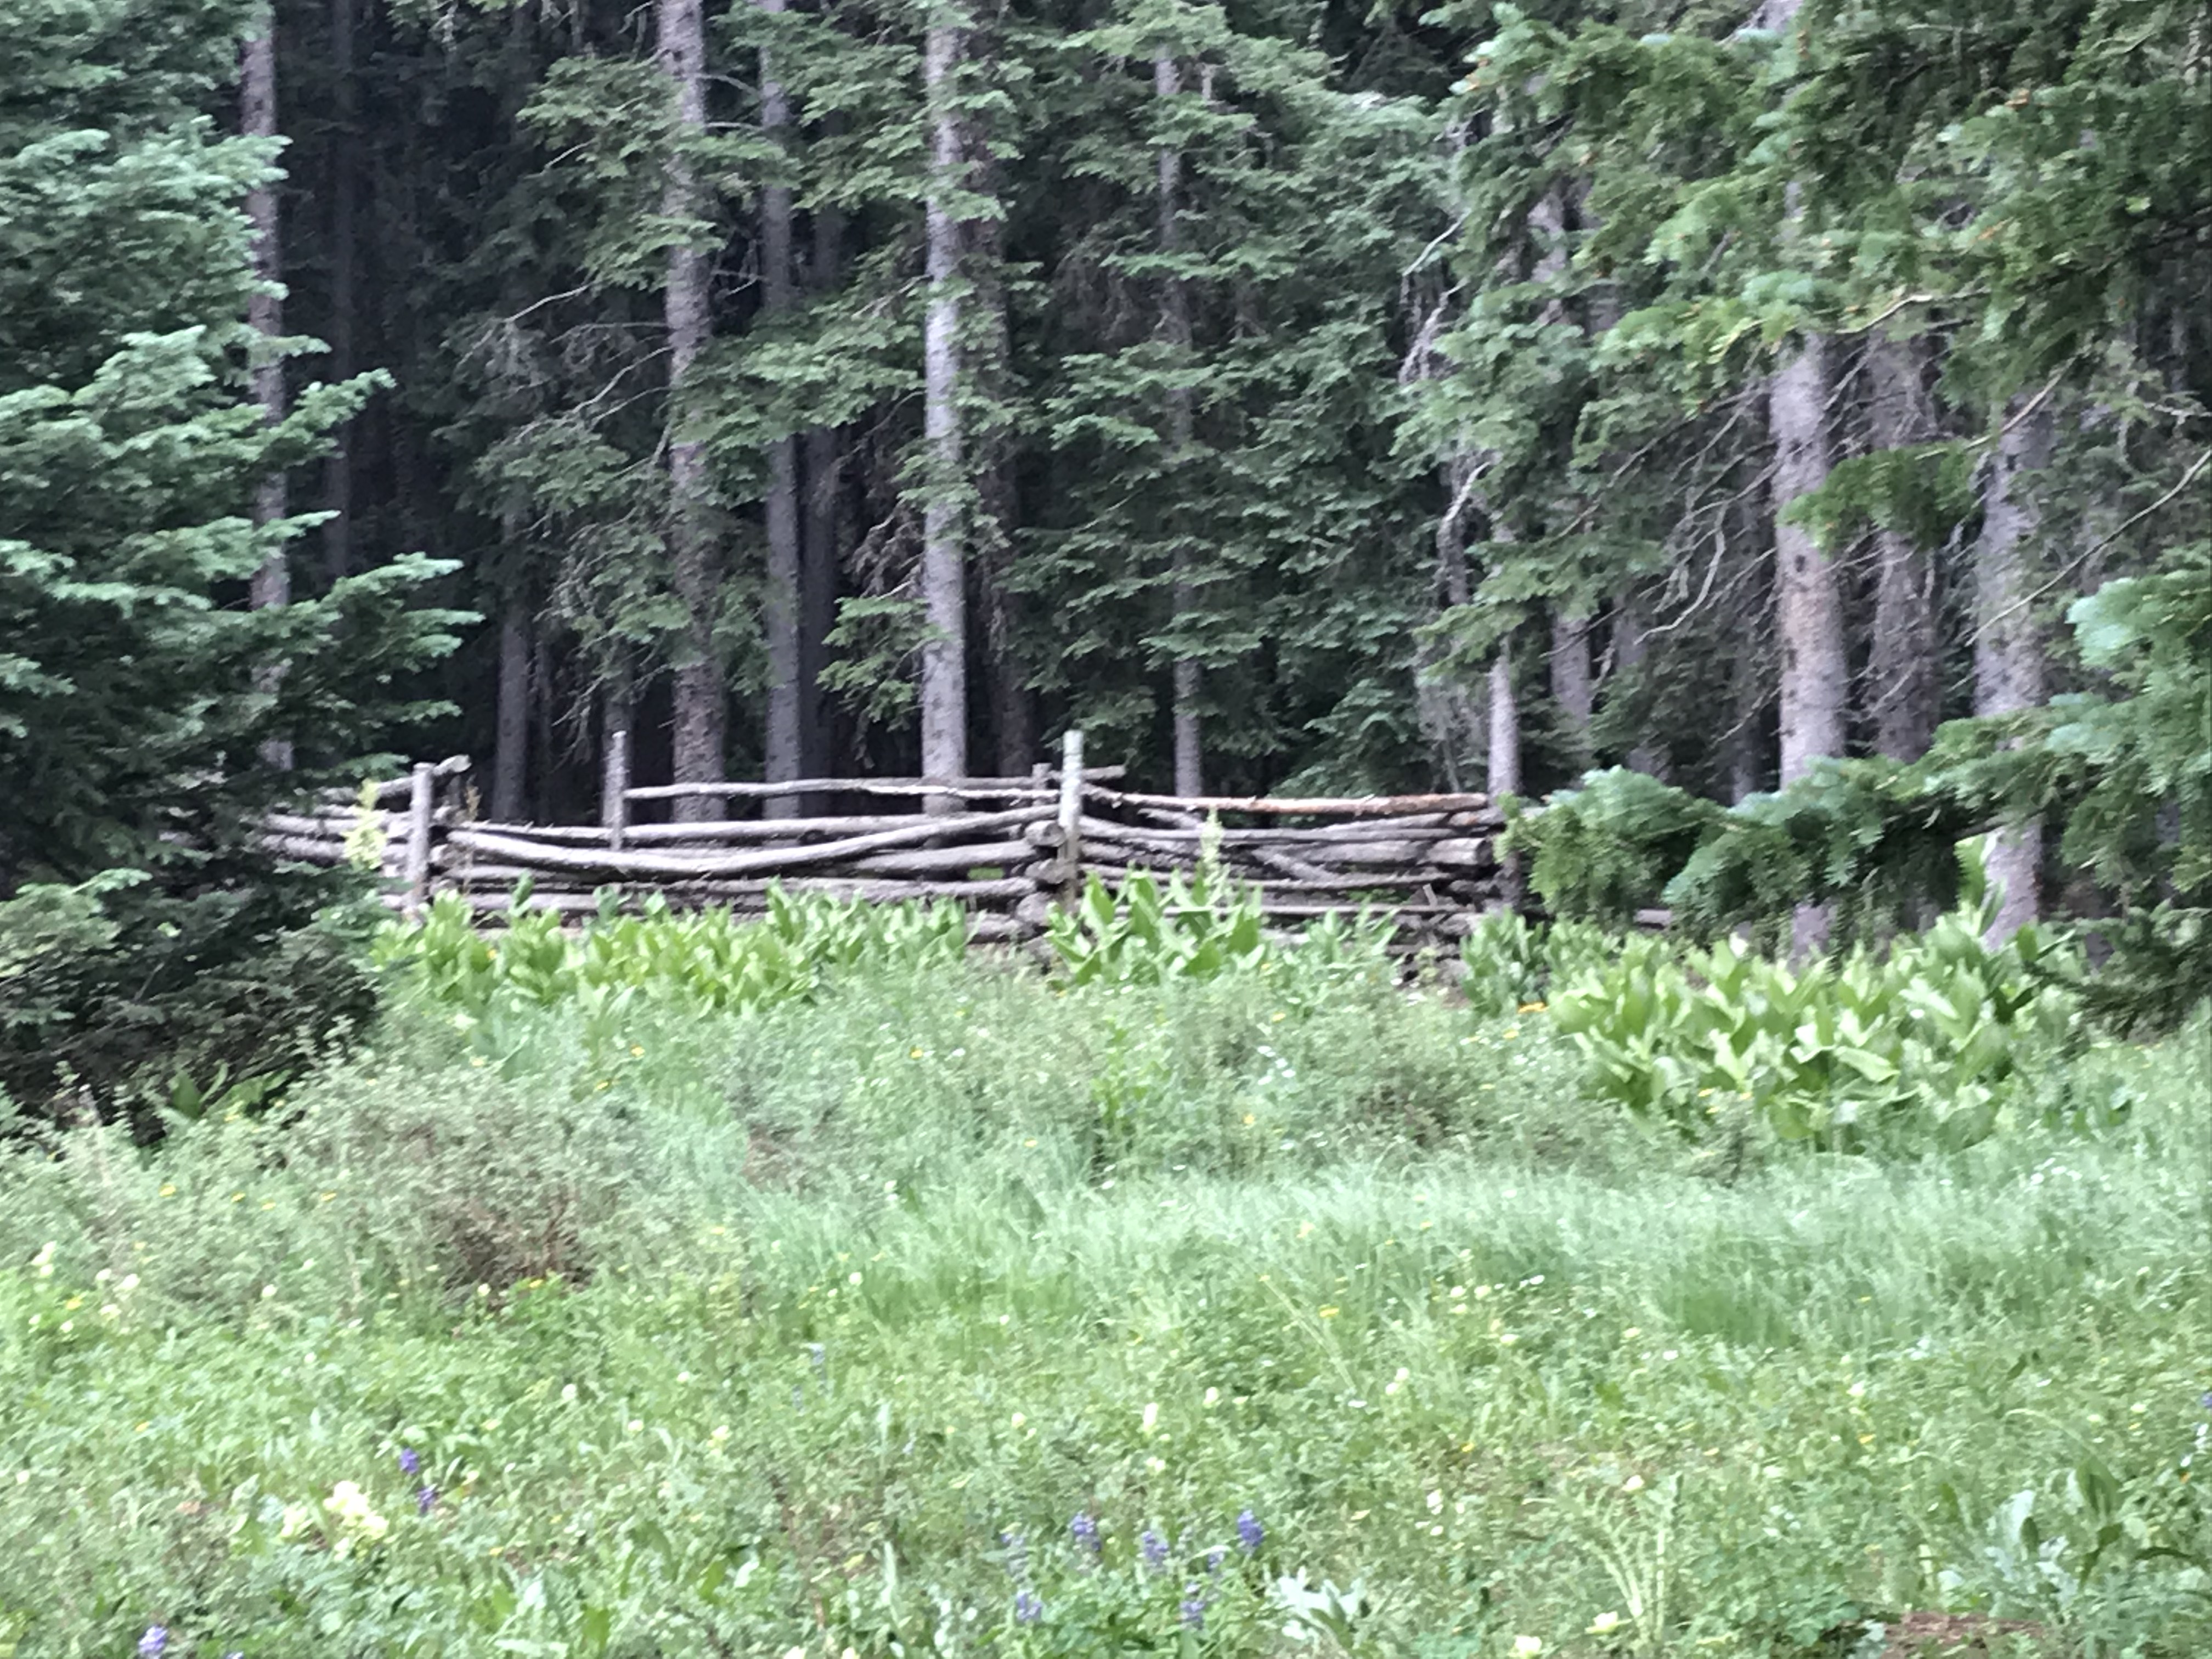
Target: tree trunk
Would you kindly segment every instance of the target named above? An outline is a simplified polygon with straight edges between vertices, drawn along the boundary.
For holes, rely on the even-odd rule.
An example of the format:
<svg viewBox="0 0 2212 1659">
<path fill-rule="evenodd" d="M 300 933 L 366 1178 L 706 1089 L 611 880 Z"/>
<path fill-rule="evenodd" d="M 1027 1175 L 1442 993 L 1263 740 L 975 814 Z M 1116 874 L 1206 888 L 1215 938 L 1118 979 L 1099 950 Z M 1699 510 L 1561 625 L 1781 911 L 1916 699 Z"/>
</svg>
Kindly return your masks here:
<svg viewBox="0 0 2212 1659">
<path fill-rule="evenodd" d="M 1939 710 L 1938 655 L 1933 561 L 1913 537 L 1901 531 L 1882 530 L 1877 533 L 1877 568 L 1869 679 L 1877 753 L 1906 763 L 1920 758 L 1931 741 Z M 1936 434 L 1936 414 L 1921 378 L 1921 350 L 1915 341 L 1876 337 L 1869 347 L 1871 442 L 1877 450 L 1895 449 L 1929 441 Z"/>
<path fill-rule="evenodd" d="M 1727 796 L 1729 805 L 1739 805 L 1763 788 L 1765 769 L 1772 754 L 1765 738 L 1764 715 L 1772 695 L 1772 682 L 1755 652 L 1738 652 L 1729 671 L 1732 714 L 1724 744 Z"/>
<path fill-rule="evenodd" d="M 1432 652 L 1425 648 L 1415 665 L 1422 725 L 1434 748 L 1445 786 L 1455 793 L 1463 787 L 1466 768 L 1484 737 L 1484 717 L 1464 687 L 1451 676 L 1437 672 Z M 1463 607 L 1471 601 L 1471 581 L 1466 557 L 1465 518 L 1474 491 L 1472 456 L 1462 454 L 1447 458 L 1442 469 L 1447 499 L 1436 531 L 1432 598 L 1442 611 Z"/>
<path fill-rule="evenodd" d="M 1034 700 L 1020 649 L 1024 596 L 1012 585 L 1012 535 L 1019 501 L 1012 471 L 1010 423 L 1000 416 L 977 433 L 974 465 L 979 518 L 974 527 L 976 597 L 982 612 L 980 653 L 998 775 L 1024 775 L 1037 758 Z M 1003 225 L 997 218 L 986 218 L 969 226 L 969 248 L 977 317 L 969 336 L 977 343 L 969 380 L 985 405 L 1006 409 L 1012 398 L 1012 349 L 1006 284 Z M 963 132 L 973 181 L 979 193 L 996 198 L 1001 177 L 987 132 L 972 124 Z"/>
<path fill-rule="evenodd" d="M 601 823 L 607 824 L 627 821 L 628 806 L 620 797 L 634 781 L 630 772 L 635 762 L 630 751 L 635 709 L 634 684 L 628 662 L 619 658 L 607 669 L 601 708 Z"/>
<path fill-rule="evenodd" d="M 1175 793 L 1188 797 L 1204 796 L 1202 720 L 1200 707 L 1202 665 L 1195 657 L 1179 655 L 1172 665 L 1172 718 Z M 1178 250 L 1182 152 L 1173 146 L 1163 146 L 1156 157 L 1157 246 L 1164 256 Z M 1175 535 L 1171 576 L 1170 630 L 1179 635 L 1195 611 L 1194 589 L 1189 579 L 1190 550 L 1180 532 L 1179 483 L 1170 483 L 1164 509 Z M 1194 337 L 1189 296 L 1182 278 L 1170 273 L 1162 281 L 1160 328 L 1163 338 L 1175 351 L 1178 368 L 1188 364 Z M 1187 387 L 1177 386 L 1167 393 L 1167 433 L 1170 480 L 1188 459 L 1194 427 L 1192 394 Z M 1154 95 L 1162 100 L 1175 98 L 1181 91 L 1180 68 L 1173 53 L 1163 51 L 1154 55 Z"/>
<path fill-rule="evenodd" d="M 1814 760 L 1844 755 L 1849 685 L 1841 583 L 1835 566 L 1803 527 L 1782 523 L 1784 510 L 1825 483 L 1832 465 L 1832 442 L 1826 412 L 1830 387 L 1827 340 L 1809 333 L 1768 384 L 1769 421 L 1775 447 L 1776 592 L 1780 647 L 1780 782 L 1785 787 L 1808 770 Z M 1793 953 L 1801 957 L 1826 949 L 1831 921 L 1826 906 L 1800 906 L 1793 920 Z M 1765 0 L 1753 21 L 1779 33 L 1792 26 L 1802 0 Z M 1794 185 L 1788 212 L 1792 222 L 1797 217 Z"/>
<path fill-rule="evenodd" d="M 248 325 L 261 339 L 249 373 L 250 386 L 265 425 L 275 426 L 285 417 L 287 400 L 283 363 L 266 343 L 283 334 L 283 298 L 275 287 L 282 279 L 283 261 L 276 186 L 273 180 L 256 185 L 246 198 L 246 211 L 252 230 L 251 255 L 256 286 L 248 301 Z M 242 50 L 242 131 L 249 138 L 275 138 L 278 134 L 274 13 L 264 9 Z M 251 601 L 255 608 L 287 604 L 291 594 L 289 565 L 280 552 L 273 555 L 252 579 Z M 283 519 L 288 512 L 287 482 L 281 471 L 267 475 L 257 490 L 252 521 L 262 526 Z"/>
<path fill-rule="evenodd" d="M 1825 483 L 1832 459 L 1826 411 L 1829 386 L 1826 340 L 1813 335 L 1773 378 L 1768 402 L 1777 457 L 1773 497 L 1776 523 L 1778 623 L 1781 650 L 1781 781 L 1785 786 L 1807 772 L 1816 759 L 1843 755 L 1848 676 L 1841 586 L 1835 564 L 1802 526 L 1781 522 L 1784 510 Z"/>
<path fill-rule="evenodd" d="M 1487 676 L 1487 731 L 1486 789 L 1492 799 L 1521 793 L 1521 746 L 1519 710 L 1512 676 L 1511 642 L 1510 637 L 1501 641 Z M 1498 871 L 1498 907 L 1518 912 L 1526 901 L 1526 878 L 1518 854 L 1509 854 L 1500 861 Z"/>
<path fill-rule="evenodd" d="M 805 495 L 803 502 L 799 614 L 802 769 L 807 775 L 820 777 L 836 775 L 830 707 L 820 680 L 830 654 L 826 638 L 835 625 L 838 582 L 842 434 L 837 428 L 823 427 L 811 429 L 803 440 Z M 825 204 L 813 209 L 809 282 L 817 295 L 832 291 L 841 280 L 844 216 L 841 210 Z"/>
<path fill-rule="evenodd" d="M 954 83 L 964 32 L 945 20 L 933 23 L 925 38 L 924 82 L 931 122 L 931 180 L 924 212 L 928 292 L 924 337 L 924 429 L 927 469 L 921 580 L 927 629 L 921 653 L 920 684 L 921 769 L 925 778 L 951 780 L 965 776 L 967 738 L 965 566 L 962 503 L 960 224 L 954 198 L 966 182 Z M 951 799 L 932 797 L 932 810 L 951 811 Z"/>
<path fill-rule="evenodd" d="M 357 248 L 356 229 L 360 164 L 359 88 L 355 64 L 356 0 L 329 0 L 329 21 L 336 116 L 331 153 L 331 185 L 329 315 L 326 328 L 331 379 L 343 382 L 355 374 Z M 324 560 L 327 574 L 333 582 L 349 574 L 352 564 L 353 457 L 350 420 L 336 429 L 324 469 L 323 507 L 331 515 L 322 530 Z"/>
<path fill-rule="evenodd" d="M 763 621 L 769 678 L 763 770 L 769 781 L 786 781 L 803 775 L 804 682 L 798 440 L 788 436 L 769 445 L 767 458 L 769 482 L 764 506 L 767 562 Z M 795 297 L 793 276 L 793 196 L 788 185 L 771 184 L 763 188 L 760 258 L 763 314 L 771 318 L 790 308 Z M 769 51 L 763 49 L 760 65 L 761 122 L 764 141 L 771 149 L 780 146 L 791 118 L 786 88 L 776 77 Z M 793 796 L 763 803 L 764 817 L 798 817 L 805 803 Z M 781 15 L 786 0 L 754 0 L 763 13 Z"/>
<path fill-rule="evenodd" d="M 555 655 L 550 630 L 533 622 L 529 690 L 530 759 L 527 772 L 534 781 L 535 822 L 557 822 L 556 762 Z"/>
<path fill-rule="evenodd" d="M 1776 522 L 1778 629 L 1782 654 L 1780 675 L 1780 781 L 1784 787 L 1809 770 L 1816 760 L 1844 754 L 1848 676 L 1841 585 L 1835 565 L 1803 526 L 1782 521 L 1787 507 L 1826 482 L 1832 456 L 1826 409 L 1829 387 L 1826 340 L 1816 335 L 1806 337 L 1800 350 L 1773 376 L 1768 407 L 1777 455 L 1773 497 Z M 1792 952 L 1800 958 L 1826 951 L 1832 927 L 1826 905 L 1804 904 L 1793 915 Z"/>
<path fill-rule="evenodd" d="M 1614 612 L 1611 654 L 1613 676 L 1627 677 L 1642 665 L 1649 654 L 1649 621 L 1643 600 L 1632 595 L 1622 600 Z M 1629 769 L 1665 781 L 1670 770 L 1668 755 L 1646 735 L 1632 746 L 1622 763 Z"/>
<path fill-rule="evenodd" d="M 1585 615 L 1570 614 L 1555 608 L 1550 620 L 1551 637 L 1548 658 L 1551 692 L 1559 714 L 1564 736 L 1572 746 L 1574 764 L 1578 769 L 1589 764 L 1589 731 L 1595 707 L 1589 641 L 1590 619 Z"/>
<path fill-rule="evenodd" d="M 2033 605 L 2032 541 L 2039 525 L 2039 508 L 2031 492 L 2033 477 L 2050 464 L 2054 429 L 2047 408 L 2012 410 L 1984 472 L 1983 528 L 1975 554 L 1977 632 L 1974 656 L 1975 712 L 1978 716 L 2010 714 L 2039 707 L 2046 701 L 2045 664 Z M 2039 915 L 2042 834 L 2039 821 L 2032 820 L 1990 836 L 1984 852 L 1990 881 L 2003 891 L 1988 939 L 1997 944 Z"/>
<path fill-rule="evenodd" d="M 1493 798 L 1521 791 L 1521 754 L 1519 711 L 1512 678 L 1510 640 L 1502 642 L 1489 670 L 1487 682 L 1487 741 L 1486 792 Z"/>
<path fill-rule="evenodd" d="M 532 648 L 531 607 L 526 590 L 520 581 L 511 581 L 501 604 L 495 730 L 495 748 L 490 809 L 495 822 L 519 823 L 526 817 L 527 761 L 531 735 Z"/>
<path fill-rule="evenodd" d="M 726 690 L 715 636 L 721 576 L 708 514 L 708 459 L 702 442 L 683 435 L 684 381 L 709 338 L 709 259 L 707 252 L 687 239 L 667 254 L 664 313 L 669 343 L 668 463 L 671 494 L 669 533 L 674 587 L 687 621 L 673 676 L 672 776 L 678 782 L 721 781 L 725 775 Z M 701 0 L 657 0 L 657 59 L 673 95 L 679 147 L 704 132 L 704 43 Z M 705 205 L 690 158 L 680 148 L 668 160 L 662 211 L 673 220 L 696 220 Z M 676 821 L 704 821 L 720 812 L 719 801 L 693 797 L 672 804 Z"/>
<path fill-rule="evenodd" d="M 250 387 L 265 426 L 276 426 L 286 416 L 284 368 L 270 343 L 283 333 L 283 301 L 276 287 L 283 271 L 277 192 L 274 180 L 256 185 L 246 198 L 246 211 L 252 229 L 251 258 L 256 283 L 248 301 L 248 325 L 259 339 L 249 371 Z M 241 131 L 249 138 L 275 138 L 278 133 L 275 20 L 272 9 L 264 8 L 241 50 Z M 281 547 L 271 550 L 249 581 L 249 603 L 253 609 L 280 607 L 290 603 L 291 577 L 287 552 Z M 271 470 L 258 486 L 251 514 L 254 526 L 265 526 L 285 519 L 289 509 L 287 481 L 282 471 Z M 263 762 L 278 769 L 289 770 L 295 757 L 290 741 L 274 738 L 261 746 Z M 256 672 L 257 689 L 272 692 L 283 679 L 283 664 L 267 664 Z"/>
</svg>

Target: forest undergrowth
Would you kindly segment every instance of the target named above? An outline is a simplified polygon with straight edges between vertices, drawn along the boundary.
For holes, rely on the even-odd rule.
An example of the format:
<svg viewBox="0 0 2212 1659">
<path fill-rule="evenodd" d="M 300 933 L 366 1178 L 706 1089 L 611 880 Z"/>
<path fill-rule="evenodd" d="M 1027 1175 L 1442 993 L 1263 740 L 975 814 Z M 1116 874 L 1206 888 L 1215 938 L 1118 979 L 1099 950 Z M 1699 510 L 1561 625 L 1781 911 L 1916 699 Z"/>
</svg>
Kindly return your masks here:
<svg viewBox="0 0 2212 1659">
<path fill-rule="evenodd" d="M 278 1105 L 195 1086 L 153 1150 L 114 1128 L 57 1131 L 0 1175 L 0 1653 L 33 1655 L 1187 1655 L 1587 1656 L 2184 1655 L 2212 1650 L 2212 1524 L 2200 1492 L 2212 1419 L 2205 1023 L 2155 1046 L 2078 1039 L 2021 1069 L 1972 1145 L 1793 1137 L 1790 1114 L 1633 1113 L 1592 1082 L 1593 1056 L 1524 986 L 1501 1002 L 1363 969 L 1358 942 L 1224 957 L 1205 975 L 1079 983 L 937 949 L 917 925 L 904 962 L 848 964 L 799 994 L 736 1006 L 556 984 L 471 1016 L 447 978 L 397 964 L 384 1023 Z"/>
</svg>

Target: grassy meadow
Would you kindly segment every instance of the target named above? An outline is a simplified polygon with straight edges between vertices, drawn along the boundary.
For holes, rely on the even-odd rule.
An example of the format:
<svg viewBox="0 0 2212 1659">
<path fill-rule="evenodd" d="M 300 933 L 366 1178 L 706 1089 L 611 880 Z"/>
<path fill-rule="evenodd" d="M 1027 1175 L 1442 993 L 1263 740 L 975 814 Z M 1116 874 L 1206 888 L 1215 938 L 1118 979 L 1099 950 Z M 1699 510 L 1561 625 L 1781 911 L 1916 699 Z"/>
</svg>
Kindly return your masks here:
<svg viewBox="0 0 2212 1659">
<path fill-rule="evenodd" d="M 89 1128 L 21 1146 L 0 1172 L 0 1656 L 977 1655 L 1844 1656 L 2212 1654 L 2212 1515 L 2201 1493 L 2212 1421 L 2207 1025 L 2152 1047 L 2085 1040 L 2021 1078 L 1993 1133 L 1909 1157 L 1814 1151 L 1745 1121 L 1697 1137 L 1591 1095 L 1581 1053 L 1539 1004 L 1493 1012 L 1444 986 L 1272 957 L 1157 982 L 1058 983 L 1026 964 L 962 958 L 956 947 L 830 975 L 813 993 L 719 1008 L 699 998 L 554 994 L 460 1006 L 401 969 L 380 1026 L 271 1111 L 218 1094 L 155 1150 Z"/>
</svg>

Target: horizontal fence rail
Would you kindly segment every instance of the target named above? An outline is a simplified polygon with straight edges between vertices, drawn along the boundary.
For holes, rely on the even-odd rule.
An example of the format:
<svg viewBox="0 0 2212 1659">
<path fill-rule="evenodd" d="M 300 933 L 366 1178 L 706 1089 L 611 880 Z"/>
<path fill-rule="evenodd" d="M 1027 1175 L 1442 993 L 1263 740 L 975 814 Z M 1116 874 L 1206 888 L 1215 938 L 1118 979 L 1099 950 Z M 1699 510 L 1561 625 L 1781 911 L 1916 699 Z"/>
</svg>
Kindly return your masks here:
<svg viewBox="0 0 2212 1659">
<path fill-rule="evenodd" d="M 1117 789 L 1122 769 L 1083 766 L 1079 733 L 1071 733 L 1059 768 L 1038 766 L 1027 779 L 853 778 L 631 787 L 617 756 L 599 825 L 543 825 L 482 821 L 466 757 L 417 764 L 405 777 L 374 784 L 371 799 L 331 793 L 307 811 L 269 816 L 262 843 L 277 855 L 313 864 L 374 863 L 393 907 L 415 913 L 435 894 L 452 892 L 480 914 L 505 911 L 526 878 L 529 906 L 580 916 L 598 910 L 603 888 L 625 909 L 657 895 L 676 908 L 726 904 L 738 915 L 764 911 L 771 887 L 876 902 L 951 899 L 969 911 L 972 938 L 1014 942 L 1039 936 L 1054 906 L 1073 901 L 1092 876 L 1111 885 L 1136 872 L 1194 875 L 1209 856 L 1217 870 L 1256 890 L 1264 915 L 1284 927 L 1363 909 L 1391 915 L 1406 945 L 1455 939 L 1503 897 L 1493 842 L 1504 819 L 1486 795 L 1462 793 L 1382 797 L 1176 797 Z M 634 810 L 688 797 L 774 811 L 791 803 L 804 816 L 727 816 L 713 822 L 633 822 Z M 828 802 L 879 801 L 858 811 L 830 811 Z"/>
</svg>

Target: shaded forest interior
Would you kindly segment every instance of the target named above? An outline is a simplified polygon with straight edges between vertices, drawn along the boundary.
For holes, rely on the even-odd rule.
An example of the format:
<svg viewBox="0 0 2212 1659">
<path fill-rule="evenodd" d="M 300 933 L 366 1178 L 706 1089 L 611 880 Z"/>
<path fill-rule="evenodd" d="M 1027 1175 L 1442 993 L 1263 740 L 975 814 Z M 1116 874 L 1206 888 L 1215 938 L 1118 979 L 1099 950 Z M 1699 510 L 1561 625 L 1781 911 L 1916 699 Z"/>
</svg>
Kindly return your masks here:
<svg viewBox="0 0 2212 1659">
<path fill-rule="evenodd" d="M 254 516 L 324 515 L 256 580 L 256 602 L 314 593 L 415 551 L 459 562 L 424 593 L 481 617 L 419 687 L 453 706 L 409 746 L 486 757 L 489 816 L 573 823 L 595 815 L 607 732 L 627 731 L 635 780 L 1024 772 L 1069 724 L 1137 781 L 1184 794 L 1443 788 L 1538 793 L 1619 763 L 1729 801 L 1787 782 L 1823 756 L 1917 757 L 1942 719 L 2030 708 L 2088 683 L 2062 647 L 2065 605 L 2111 576 L 2150 568 L 2202 503 L 2203 404 L 2212 371 L 2206 307 L 2203 40 L 2180 8 L 2100 6 L 1953 7 L 1395 7 L 655 0 L 470 6 L 279 0 L 198 100 L 221 129 L 273 139 L 281 174 L 246 200 L 259 276 L 254 393 L 273 416 L 324 384 L 378 377 L 328 450 L 262 483 Z"/>
</svg>

